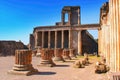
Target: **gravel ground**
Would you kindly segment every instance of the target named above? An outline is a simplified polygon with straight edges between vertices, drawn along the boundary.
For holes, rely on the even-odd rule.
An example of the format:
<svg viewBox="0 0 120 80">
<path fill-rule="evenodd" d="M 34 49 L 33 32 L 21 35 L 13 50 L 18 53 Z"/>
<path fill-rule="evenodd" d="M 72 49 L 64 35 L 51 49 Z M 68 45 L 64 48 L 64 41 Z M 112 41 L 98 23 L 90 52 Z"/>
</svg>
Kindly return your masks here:
<svg viewBox="0 0 120 80">
<path fill-rule="evenodd" d="M 95 74 L 94 71 L 95 67 L 94 69 L 95 63 L 97 60 L 92 58 L 91 60 L 90 58 L 90 62 L 93 63 L 88 66 L 85 66 L 85 68 L 74 68 L 72 67 L 73 63 L 76 59 L 65 61 L 67 62 L 55 62 L 57 66 L 53 67 L 38 67 L 37 65 L 39 64 L 40 60 L 40 58 L 38 57 L 33 57 L 33 59 L 32 63 L 34 67 L 34 68 L 38 69 L 39 72 L 36 74 L 29 76 L 19 75 L 15 75 L 7 74 L 8 70 L 11 70 L 14 64 L 14 56 L 11 56 L 7 57 L 0 57 L 0 80 L 108 80 L 107 78 L 107 74 Z"/>
</svg>

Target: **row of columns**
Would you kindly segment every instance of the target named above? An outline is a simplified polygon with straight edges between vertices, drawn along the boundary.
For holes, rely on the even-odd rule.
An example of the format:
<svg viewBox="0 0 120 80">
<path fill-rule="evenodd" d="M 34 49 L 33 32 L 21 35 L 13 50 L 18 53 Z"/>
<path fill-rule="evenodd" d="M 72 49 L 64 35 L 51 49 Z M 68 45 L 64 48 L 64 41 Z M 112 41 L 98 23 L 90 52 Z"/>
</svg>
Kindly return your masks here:
<svg viewBox="0 0 120 80">
<path fill-rule="evenodd" d="M 81 35 L 82 35 L 80 30 L 79 32 L 78 30 L 78 54 L 80 54 L 81 56 L 82 52 L 82 42 Z M 69 44 L 68 48 L 71 49 L 73 48 L 73 29 L 72 31 L 71 29 L 67 31 L 69 32 L 68 39 L 69 40 L 68 43 L 69 41 L 68 46 Z M 62 30 L 61 33 L 61 47 L 63 50 L 65 42 L 64 41 L 64 36 L 65 38 L 64 34 L 64 30 Z M 37 48 L 39 44 L 39 38 L 38 40 L 39 36 L 38 38 L 39 34 L 38 33 L 40 32 L 36 32 L 35 35 L 35 47 Z M 45 34 L 45 31 L 41 31 L 42 34 L 41 35 L 42 40 L 41 41 L 41 47 L 44 48 L 44 43 L 45 39 L 44 41 Z M 51 31 L 48 31 L 48 48 L 50 48 L 51 44 Z M 55 32 L 55 42 L 54 47 L 56 50 L 58 43 L 57 45 L 58 41 L 58 37 L 57 39 L 58 35 L 57 36 L 58 32 L 56 30 Z"/>
<path fill-rule="evenodd" d="M 109 10 L 107 18 L 108 18 L 107 23 L 106 25 L 102 25 L 101 29 L 98 31 L 99 35 L 98 33 L 99 39 L 99 53 L 106 58 L 106 62 L 110 67 L 110 71 L 112 72 L 116 72 L 120 71 L 120 0 L 109 0 Z"/>
<path fill-rule="evenodd" d="M 120 0 L 110 0 L 109 3 L 110 13 L 109 11 L 110 23 L 110 63 L 111 71 L 116 71 L 114 72 L 120 71 Z"/>
</svg>

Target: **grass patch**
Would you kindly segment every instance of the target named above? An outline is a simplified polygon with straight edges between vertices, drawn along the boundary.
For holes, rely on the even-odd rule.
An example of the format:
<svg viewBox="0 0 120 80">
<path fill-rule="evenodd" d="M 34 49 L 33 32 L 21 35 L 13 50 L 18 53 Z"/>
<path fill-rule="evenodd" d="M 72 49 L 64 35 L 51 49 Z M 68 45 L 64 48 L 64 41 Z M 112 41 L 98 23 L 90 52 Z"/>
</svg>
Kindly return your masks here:
<svg viewBox="0 0 120 80">
<path fill-rule="evenodd" d="M 101 57 L 93 56 L 87 56 L 90 58 L 88 59 L 100 61 L 101 59 Z M 83 56 L 77 56 L 78 59 L 83 59 L 85 57 Z"/>
</svg>

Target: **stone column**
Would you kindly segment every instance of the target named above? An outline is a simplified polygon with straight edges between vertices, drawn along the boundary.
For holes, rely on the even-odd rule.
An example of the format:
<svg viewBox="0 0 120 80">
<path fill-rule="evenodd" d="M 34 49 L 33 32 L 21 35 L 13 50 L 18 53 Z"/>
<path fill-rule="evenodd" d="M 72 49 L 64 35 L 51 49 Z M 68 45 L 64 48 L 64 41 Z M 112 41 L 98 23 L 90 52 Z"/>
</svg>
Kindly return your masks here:
<svg viewBox="0 0 120 80">
<path fill-rule="evenodd" d="M 63 52 L 63 49 L 59 48 L 58 48 L 54 50 L 55 54 L 53 55 L 56 56 L 52 59 L 55 61 L 61 61 L 65 62 L 65 61 L 62 56 Z"/>
<path fill-rule="evenodd" d="M 35 32 L 35 48 L 37 48 L 38 44 L 38 32 Z"/>
<path fill-rule="evenodd" d="M 110 69 L 113 73 L 114 72 L 120 71 L 120 0 L 111 0 L 109 1 L 109 5 L 110 13 L 109 11 L 110 23 Z"/>
<path fill-rule="evenodd" d="M 64 46 L 64 30 L 62 30 L 62 35 L 61 37 L 62 41 L 61 39 L 62 43 L 61 41 L 61 47 L 63 50 Z"/>
<path fill-rule="evenodd" d="M 39 65 L 37 66 L 44 66 L 51 67 L 55 66 L 55 64 L 52 59 L 53 55 L 52 51 L 53 53 L 53 50 L 52 49 L 44 48 L 41 50 L 41 61 Z"/>
<path fill-rule="evenodd" d="M 101 37 L 102 39 L 101 34 L 101 29 L 99 29 L 98 32 L 98 55 L 101 55 Z"/>
<path fill-rule="evenodd" d="M 80 18 L 81 17 L 80 14 L 81 16 L 80 11 L 80 7 L 78 10 L 78 25 L 82 24 L 81 23 Z"/>
<path fill-rule="evenodd" d="M 15 64 L 13 68 L 14 69 L 8 72 L 9 73 L 13 74 L 26 75 L 30 75 L 39 71 L 33 68 L 31 63 L 32 61 L 32 51 L 30 50 L 16 50 L 15 53 Z"/>
<path fill-rule="evenodd" d="M 62 22 L 61 20 L 62 24 L 63 25 L 64 25 L 65 17 L 65 13 L 64 12 L 60 13 L 62 14 L 61 18 Z"/>
<path fill-rule="evenodd" d="M 57 31 L 55 31 L 55 50 L 57 47 Z"/>
<path fill-rule="evenodd" d="M 42 48 L 44 48 L 44 31 L 42 31 Z"/>
<path fill-rule="evenodd" d="M 70 53 L 69 49 L 64 49 L 63 52 L 63 58 L 66 60 L 67 59 L 71 60 Z"/>
<path fill-rule="evenodd" d="M 68 16 L 68 25 L 71 25 L 71 13 L 69 11 Z"/>
<path fill-rule="evenodd" d="M 78 31 L 78 54 L 81 55 L 82 55 L 82 42 L 81 35 L 82 37 L 81 31 Z"/>
<path fill-rule="evenodd" d="M 72 30 L 69 30 L 69 49 L 72 49 Z"/>
<path fill-rule="evenodd" d="M 48 33 L 48 48 L 50 48 L 51 44 L 51 40 L 50 42 L 51 38 L 51 35 L 49 30 Z"/>
</svg>

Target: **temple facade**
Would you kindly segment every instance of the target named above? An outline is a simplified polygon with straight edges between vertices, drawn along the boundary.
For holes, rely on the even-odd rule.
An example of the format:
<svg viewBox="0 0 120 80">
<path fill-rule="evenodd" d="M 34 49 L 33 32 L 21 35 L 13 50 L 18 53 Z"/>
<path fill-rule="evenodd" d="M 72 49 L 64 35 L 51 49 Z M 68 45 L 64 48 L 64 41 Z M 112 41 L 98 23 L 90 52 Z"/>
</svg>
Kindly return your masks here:
<svg viewBox="0 0 120 80">
<path fill-rule="evenodd" d="M 97 30 L 101 27 L 100 26 L 99 24 L 86 24 L 82 25 L 81 23 L 80 16 L 80 7 L 78 6 L 65 6 L 62 8 L 61 15 L 61 22 L 57 22 L 56 25 L 52 26 L 41 26 L 35 27 L 32 34 L 30 34 L 30 49 L 35 50 L 33 49 L 44 48 L 50 48 L 54 49 L 58 48 L 67 49 L 74 49 L 74 52 L 77 54 L 81 55 L 86 52 L 89 53 L 99 52 L 98 51 L 98 43 L 94 40 L 93 36 L 86 30 Z M 68 20 L 66 23 L 65 21 L 66 13 L 68 16 Z"/>
</svg>

